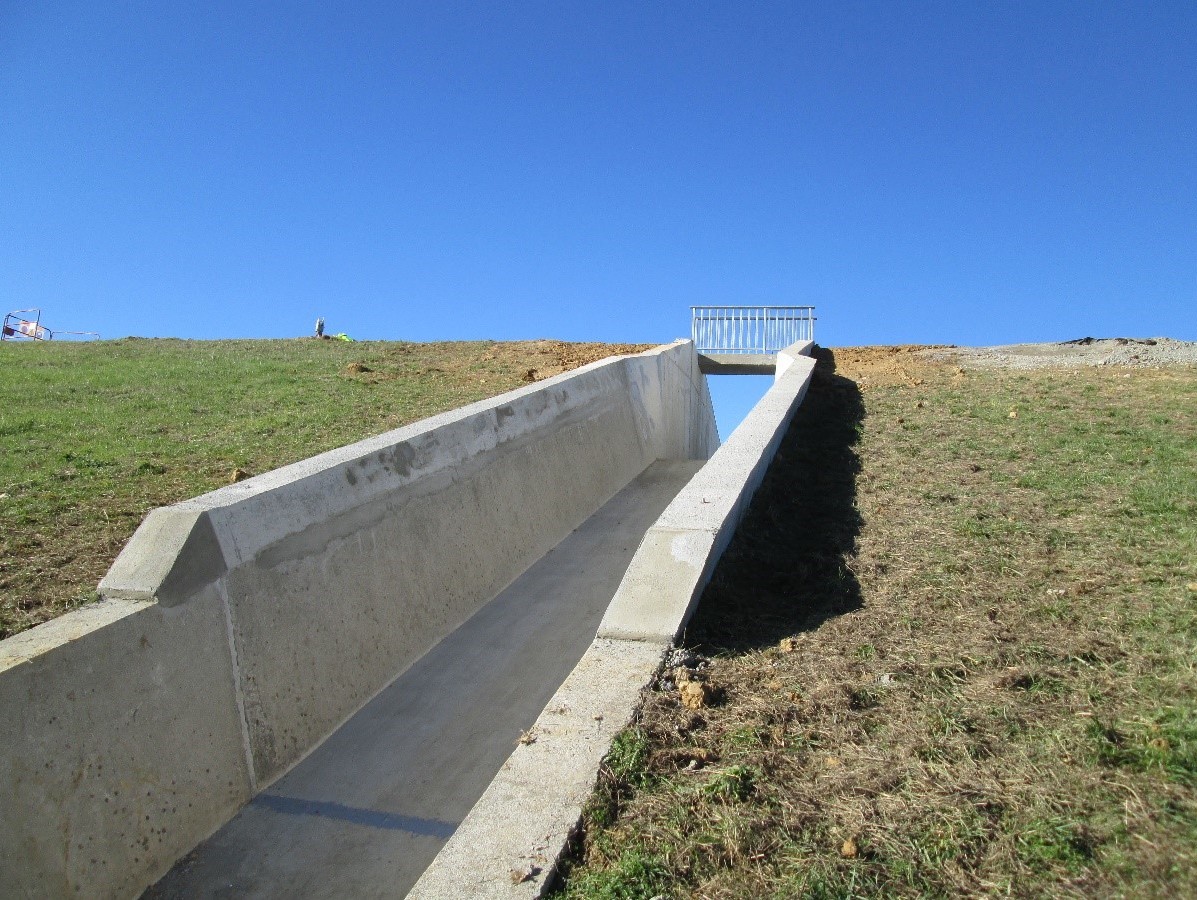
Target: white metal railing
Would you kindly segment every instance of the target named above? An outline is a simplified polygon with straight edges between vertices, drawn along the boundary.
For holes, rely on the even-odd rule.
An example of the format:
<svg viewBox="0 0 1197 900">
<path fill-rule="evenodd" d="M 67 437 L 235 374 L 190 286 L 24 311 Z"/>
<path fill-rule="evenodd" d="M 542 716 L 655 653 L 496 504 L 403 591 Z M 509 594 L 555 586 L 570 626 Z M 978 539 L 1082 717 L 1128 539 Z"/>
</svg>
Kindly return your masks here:
<svg viewBox="0 0 1197 900">
<path fill-rule="evenodd" d="M 798 341 L 814 340 L 814 306 L 693 306 L 692 310 L 692 335 L 697 351 L 701 353 L 760 354 L 773 354 Z"/>
</svg>

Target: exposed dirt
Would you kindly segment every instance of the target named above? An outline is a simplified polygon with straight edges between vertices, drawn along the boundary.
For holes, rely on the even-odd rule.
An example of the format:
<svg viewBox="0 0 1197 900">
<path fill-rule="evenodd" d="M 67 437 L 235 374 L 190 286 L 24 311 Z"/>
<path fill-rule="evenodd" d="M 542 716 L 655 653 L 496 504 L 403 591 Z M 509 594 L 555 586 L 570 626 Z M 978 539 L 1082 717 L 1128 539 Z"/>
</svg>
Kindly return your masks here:
<svg viewBox="0 0 1197 900">
<path fill-rule="evenodd" d="M 887 345 L 838 348 L 834 350 L 836 371 L 857 383 L 861 390 L 882 385 L 903 384 L 909 386 L 921 385 L 931 374 L 956 373 L 957 367 L 951 365 L 948 357 L 936 355 L 942 351 L 955 350 L 949 345 Z"/>
<path fill-rule="evenodd" d="M 632 354 L 651 349 L 655 344 L 619 344 L 577 343 L 548 339 L 528 342 L 514 342 L 497 344 L 493 350 L 483 356 L 483 360 L 492 361 L 539 358 L 535 365 L 526 369 L 523 378 L 524 382 L 536 382 L 614 355 Z"/>
</svg>

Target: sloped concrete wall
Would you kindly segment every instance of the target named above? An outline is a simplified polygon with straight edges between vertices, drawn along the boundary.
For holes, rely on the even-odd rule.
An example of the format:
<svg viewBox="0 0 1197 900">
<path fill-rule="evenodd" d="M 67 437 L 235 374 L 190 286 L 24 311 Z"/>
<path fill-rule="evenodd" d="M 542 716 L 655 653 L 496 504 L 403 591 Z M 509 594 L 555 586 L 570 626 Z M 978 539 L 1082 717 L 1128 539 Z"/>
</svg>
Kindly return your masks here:
<svg viewBox="0 0 1197 900">
<path fill-rule="evenodd" d="M 692 344 L 680 342 L 635 356 L 612 359 L 355 444 L 151 513 L 101 583 L 102 602 L 0 643 L 0 771 L 0 896 L 133 896 L 226 820 L 259 789 L 284 772 L 377 692 L 658 458 L 709 458 L 718 444 L 711 404 Z"/>
<path fill-rule="evenodd" d="M 631 721 L 639 705 L 641 691 L 653 681 L 667 652 L 682 632 L 806 394 L 814 371 L 813 342 L 804 340 L 781 351 L 774 362 L 775 383 L 726 442 L 675 497 L 643 539 L 598 630 L 597 638 L 546 706 L 532 729 L 537 741 L 516 748 L 483 795 L 410 892 L 408 900 L 454 900 L 465 897 L 499 900 L 533 900 L 544 896 L 596 783 L 599 767 L 617 734 Z"/>
<path fill-rule="evenodd" d="M 189 850 L 188 840 L 219 823 L 249 799 L 251 781 L 244 754 L 223 600 L 214 588 L 199 592 L 186 604 L 169 608 L 139 600 L 107 600 L 0 642 L 0 897 L 106 897 L 135 895 L 161 867 L 161 862 Z"/>
</svg>

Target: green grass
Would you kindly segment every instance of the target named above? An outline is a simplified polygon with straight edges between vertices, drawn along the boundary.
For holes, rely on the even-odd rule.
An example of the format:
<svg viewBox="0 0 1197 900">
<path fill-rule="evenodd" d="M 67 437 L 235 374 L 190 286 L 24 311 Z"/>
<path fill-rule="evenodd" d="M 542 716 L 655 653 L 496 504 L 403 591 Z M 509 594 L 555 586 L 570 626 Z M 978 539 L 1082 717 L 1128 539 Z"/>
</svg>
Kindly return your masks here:
<svg viewBox="0 0 1197 900">
<path fill-rule="evenodd" d="M 667 868 L 661 861 L 630 850 L 624 853 L 608 867 L 600 871 L 590 872 L 579 877 L 575 887 L 579 895 L 601 900 L 648 900 L 653 897 L 668 883 Z"/>
<path fill-rule="evenodd" d="M 673 690 L 650 691 L 634 730 L 641 763 L 633 779 L 605 769 L 577 851 L 563 870 L 566 897 L 655 897 L 1136 897 L 1197 895 L 1197 505 L 1197 370 L 959 373 L 947 364 L 888 379 L 871 374 L 866 390 L 831 369 L 825 356 L 811 393 L 690 624 L 686 644 L 713 659 L 707 676 L 727 701 L 697 712 L 683 708 Z M 651 879 L 638 876 L 634 860 L 650 865 Z"/>
<path fill-rule="evenodd" d="M 566 344 L 558 342 L 350 343 L 317 340 L 197 341 L 126 339 L 91 343 L 0 343 L 0 552 L 0 637 L 8 636 L 84 603 L 114 558 L 148 510 L 229 484 L 236 472 L 256 474 L 519 386 L 529 380 L 634 347 Z"/>
</svg>

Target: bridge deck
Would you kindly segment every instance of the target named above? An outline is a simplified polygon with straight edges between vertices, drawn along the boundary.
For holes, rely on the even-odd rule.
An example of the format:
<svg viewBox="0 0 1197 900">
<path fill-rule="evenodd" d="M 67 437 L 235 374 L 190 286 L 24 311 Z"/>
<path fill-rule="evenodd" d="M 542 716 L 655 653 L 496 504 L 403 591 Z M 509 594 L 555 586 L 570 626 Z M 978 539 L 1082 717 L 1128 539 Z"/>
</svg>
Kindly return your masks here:
<svg viewBox="0 0 1197 900">
<path fill-rule="evenodd" d="M 715 353 L 698 353 L 700 370 L 703 374 L 714 375 L 774 375 L 776 368 L 777 354 Z"/>
</svg>

